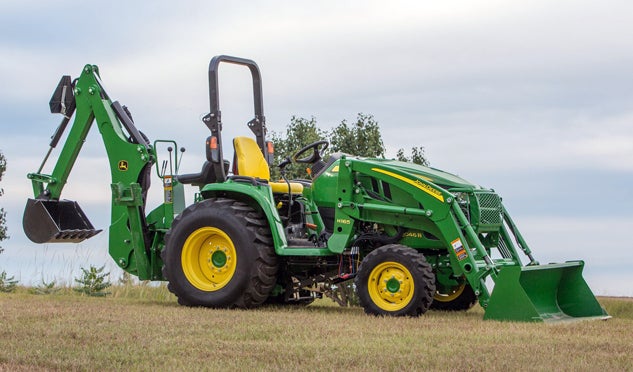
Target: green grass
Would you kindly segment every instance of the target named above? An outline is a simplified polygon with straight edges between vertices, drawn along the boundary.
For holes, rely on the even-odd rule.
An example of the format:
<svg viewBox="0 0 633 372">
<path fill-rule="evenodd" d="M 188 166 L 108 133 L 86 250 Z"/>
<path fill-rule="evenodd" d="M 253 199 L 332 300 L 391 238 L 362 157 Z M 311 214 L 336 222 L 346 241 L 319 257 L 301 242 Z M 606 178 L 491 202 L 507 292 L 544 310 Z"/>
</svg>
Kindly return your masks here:
<svg viewBox="0 0 633 372">
<path fill-rule="evenodd" d="M 420 318 L 385 318 L 368 316 L 359 308 L 340 308 L 328 300 L 321 300 L 308 307 L 266 307 L 246 311 L 180 307 L 165 287 L 137 286 L 111 287 L 112 294 L 105 298 L 83 297 L 65 288 L 51 295 L 34 295 L 23 289 L 11 294 L 0 294 L 0 370 L 108 370 L 121 369 L 144 370 L 282 370 L 601 370 L 632 370 L 633 361 L 629 346 L 633 344 L 633 299 L 599 298 L 614 318 L 607 321 L 589 321 L 555 325 L 482 321 L 483 311 L 477 307 L 465 313 L 429 312 Z"/>
</svg>

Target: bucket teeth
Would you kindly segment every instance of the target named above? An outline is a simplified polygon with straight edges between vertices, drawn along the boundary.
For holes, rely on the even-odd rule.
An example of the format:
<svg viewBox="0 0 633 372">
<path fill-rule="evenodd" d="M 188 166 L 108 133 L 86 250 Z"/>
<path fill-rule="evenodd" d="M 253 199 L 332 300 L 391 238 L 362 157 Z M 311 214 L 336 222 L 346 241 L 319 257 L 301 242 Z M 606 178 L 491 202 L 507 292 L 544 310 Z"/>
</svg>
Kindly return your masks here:
<svg viewBox="0 0 633 372">
<path fill-rule="evenodd" d="M 51 240 L 58 242 L 79 242 L 91 238 L 103 230 L 85 229 L 76 229 L 74 230 L 65 230 L 61 231 L 54 236 Z"/>
</svg>

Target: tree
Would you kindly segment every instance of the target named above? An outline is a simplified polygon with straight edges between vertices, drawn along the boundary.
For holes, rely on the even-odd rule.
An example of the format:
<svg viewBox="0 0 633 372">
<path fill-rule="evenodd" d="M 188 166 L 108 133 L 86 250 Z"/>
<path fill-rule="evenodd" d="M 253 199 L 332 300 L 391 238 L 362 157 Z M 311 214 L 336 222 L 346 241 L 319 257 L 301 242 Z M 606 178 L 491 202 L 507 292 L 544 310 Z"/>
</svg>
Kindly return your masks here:
<svg viewBox="0 0 633 372">
<path fill-rule="evenodd" d="M 271 139 L 275 145 L 275 153 L 274 164 L 279 165 L 286 157 L 290 157 L 299 150 L 307 145 L 319 140 L 327 138 L 327 133 L 317 127 L 317 123 L 315 118 L 308 119 L 300 117 L 292 116 L 290 123 L 286 128 L 285 136 L 276 132 L 272 132 Z M 300 166 L 288 166 L 286 169 L 286 175 L 289 179 L 298 178 L 305 178 L 306 174 L 305 170 Z M 276 167 L 271 167 L 271 179 L 275 179 L 279 178 L 279 169 Z"/>
<path fill-rule="evenodd" d="M 346 120 L 344 120 L 330 132 L 330 140 L 332 147 L 332 151 L 338 151 L 358 156 L 373 157 L 384 157 L 385 153 L 385 148 L 382 140 L 378 123 L 373 116 L 359 113 L 355 122 L 349 126 Z"/>
<path fill-rule="evenodd" d="M 271 138 L 275 146 L 275 155 L 274 164 L 278 165 L 287 157 L 291 156 L 305 146 L 319 140 L 328 139 L 331 147 L 321 156 L 326 157 L 332 152 L 343 152 L 352 155 L 370 157 L 384 157 L 385 149 L 381 136 L 378 122 L 370 115 L 359 113 L 355 122 L 351 125 L 344 119 L 339 125 L 328 132 L 318 128 L 316 120 L 313 116 L 309 119 L 293 116 L 290 123 L 286 128 L 285 135 L 272 131 Z M 306 177 L 306 173 L 302 166 L 295 164 L 286 168 L 286 175 L 289 179 Z M 274 166 L 271 170 L 271 178 L 279 178 L 279 170 Z"/>
<path fill-rule="evenodd" d="M 8 238 L 6 223 L 6 213 L 3 208 L 0 208 L 0 242 Z M 0 150 L 0 182 L 3 175 L 6 170 L 6 159 Z M 0 187 L 0 196 L 3 196 L 4 190 Z M 2 253 L 4 249 L 0 245 L 0 253 Z"/>
<path fill-rule="evenodd" d="M 425 150 L 423 146 L 419 147 L 413 147 L 411 150 L 412 154 L 411 157 L 405 156 L 404 149 L 400 148 L 397 152 L 397 160 L 407 162 L 411 162 L 425 166 L 429 166 L 430 164 L 428 160 L 425 155 Z"/>
</svg>

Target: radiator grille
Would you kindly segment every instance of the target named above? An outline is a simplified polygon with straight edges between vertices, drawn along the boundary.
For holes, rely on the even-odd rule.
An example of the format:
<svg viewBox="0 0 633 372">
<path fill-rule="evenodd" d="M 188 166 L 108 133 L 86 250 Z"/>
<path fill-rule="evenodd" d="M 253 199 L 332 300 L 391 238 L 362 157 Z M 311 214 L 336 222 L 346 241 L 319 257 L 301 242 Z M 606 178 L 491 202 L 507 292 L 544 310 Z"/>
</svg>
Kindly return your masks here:
<svg viewBox="0 0 633 372">
<path fill-rule="evenodd" d="M 500 225 L 502 222 L 502 214 L 501 199 L 497 194 L 493 193 L 475 193 L 479 205 L 480 213 L 480 225 Z"/>
</svg>

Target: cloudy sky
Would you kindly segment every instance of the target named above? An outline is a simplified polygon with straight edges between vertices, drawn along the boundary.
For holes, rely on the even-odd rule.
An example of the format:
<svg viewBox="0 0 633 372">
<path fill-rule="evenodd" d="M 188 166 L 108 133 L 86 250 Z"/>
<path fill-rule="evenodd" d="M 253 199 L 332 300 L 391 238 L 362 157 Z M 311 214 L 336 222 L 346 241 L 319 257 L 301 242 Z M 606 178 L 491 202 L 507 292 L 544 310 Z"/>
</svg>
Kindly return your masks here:
<svg viewBox="0 0 633 372">
<path fill-rule="evenodd" d="M 586 260 L 585 278 L 597 294 L 633 296 L 631 281 L 633 206 L 633 4 L 629 1 L 320 1 L 202 1 L 104 2 L 4 0 L 0 3 L 0 123 L 2 130 L 0 148 L 8 160 L 8 170 L 0 185 L 6 191 L 0 202 L 7 212 L 10 240 L 1 243 L 0 268 L 26 283 L 56 280 L 70 282 L 81 266 L 108 264 L 109 269 L 118 274 L 107 253 L 107 237 L 103 233 L 79 245 L 34 245 L 24 236 L 21 226 L 22 210 L 32 191 L 26 173 L 36 171 L 47 150 L 49 138 L 61 119 L 48 113 L 49 97 L 62 74 L 78 76 L 84 64 L 98 64 L 109 95 L 130 107 L 138 127 L 153 139 L 173 139 L 186 149 L 182 172 L 198 171 L 203 158 L 203 143 L 209 131 L 199 120 L 208 110 L 207 64 L 213 55 L 228 54 L 256 60 L 262 72 L 267 125 L 272 131 L 283 131 L 292 116 L 315 117 L 322 128 L 330 128 L 360 112 L 373 115 L 380 125 L 389 156 L 394 156 L 397 149 L 424 146 L 432 165 L 498 191 L 541 263 L 580 259 Z M 90 135 L 62 197 L 78 201 L 95 226 L 108 228 L 110 194 L 107 163 L 101 139 L 94 133 Z M 250 77 L 246 69 L 228 65 L 221 67 L 221 104 L 226 138 L 249 133 L 244 124 L 252 117 Z M 153 202 L 159 202 L 161 191 L 154 181 Z"/>
</svg>

